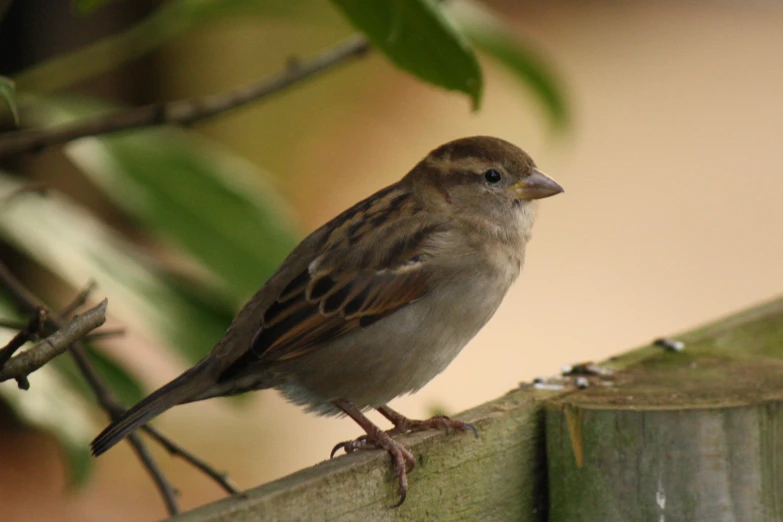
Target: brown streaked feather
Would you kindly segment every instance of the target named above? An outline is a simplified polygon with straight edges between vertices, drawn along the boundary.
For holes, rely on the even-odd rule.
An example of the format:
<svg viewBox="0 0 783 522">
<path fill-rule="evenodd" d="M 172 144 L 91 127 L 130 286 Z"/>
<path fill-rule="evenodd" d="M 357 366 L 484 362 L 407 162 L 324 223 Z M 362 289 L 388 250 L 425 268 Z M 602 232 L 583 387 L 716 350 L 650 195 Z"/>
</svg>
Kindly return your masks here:
<svg viewBox="0 0 783 522">
<path fill-rule="evenodd" d="M 297 276 L 285 287 L 277 298 L 277 302 L 283 303 L 288 301 L 309 286 L 310 279 L 308 271 L 305 270 Z"/>
<path fill-rule="evenodd" d="M 258 360 L 270 363 L 294 358 L 361 327 L 360 318 L 387 315 L 423 296 L 427 290 L 425 269 L 420 262 L 409 266 L 403 266 L 398 269 L 358 273 L 348 276 L 347 282 L 316 298 L 307 299 L 309 292 L 304 292 L 294 300 L 294 304 L 268 322 L 265 314 L 265 325 L 252 342 L 252 350 Z M 346 280 L 344 275 L 340 280 Z"/>
<path fill-rule="evenodd" d="M 422 297 L 426 291 L 425 277 L 422 270 L 416 269 L 401 274 L 392 272 L 373 275 L 363 274 L 356 277 L 348 284 L 318 301 L 311 301 L 302 309 L 307 311 L 293 324 L 280 324 L 262 330 L 256 338 L 252 348 L 260 361 L 274 362 L 289 360 L 303 355 L 323 344 L 362 327 L 361 319 L 365 317 L 385 316 Z"/>
<path fill-rule="evenodd" d="M 262 326 L 253 339 L 250 349 L 227 369 L 221 380 L 234 378 L 245 373 L 245 366 L 267 366 L 294 359 L 352 332 L 368 326 L 422 297 L 427 292 L 429 251 L 436 235 L 446 228 L 446 223 L 420 215 L 411 194 L 401 188 L 384 192 L 380 202 L 376 199 L 372 205 L 357 205 L 359 214 L 379 219 L 373 229 L 365 230 L 357 226 L 357 217 L 347 212 L 335 219 L 335 227 L 324 234 L 327 238 L 320 250 L 321 254 L 289 282 L 263 313 Z M 405 229 L 406 234 L 389 233 L 389 227 Z M 390 223 L 386 227 L 378 226 L 381 222 Z"/>
</svg>

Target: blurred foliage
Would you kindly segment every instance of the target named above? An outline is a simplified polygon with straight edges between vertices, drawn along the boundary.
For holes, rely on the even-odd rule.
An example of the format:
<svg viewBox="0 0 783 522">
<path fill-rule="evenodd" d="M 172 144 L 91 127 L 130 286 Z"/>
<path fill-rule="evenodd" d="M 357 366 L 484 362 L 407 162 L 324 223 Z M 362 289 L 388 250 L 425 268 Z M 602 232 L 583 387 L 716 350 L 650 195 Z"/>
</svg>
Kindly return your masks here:
<svg viewBox="0 0 783 522">
<path fill-rule="evenodd" d="M 12 120 L 15 125 L 18 125 L 19 121 L 18 107 L 16 97 L 15 83 L 9 78 L 0 76 L 0 99 L 5 110 L 7 112 L 11 115 Z"/>
<path fill-rule="evenodd" d="M 109 313 L 133 331 L 152 332 L 167 348 L 191 363 L 201 358 L 220 337 L 240 304 L 265 281 L 299 238 L 292 216 L 265 171 L 190 130 L 160 128 L 79 140 L 63 148 L 67 159 L 134 225 L 141 240 L 134 239 L 61 193 L 23 192 L 4 200 L 25 183 L 10 172 L 0 172 L 0 239 L 68 284 L 75 291 L 95 279 L 99 294 L 110 296 Z M 59 96 L 50 94 L 111 70 L 199 26 L 233 17 L 254 18 L 286 17 L 287 23 L 315 24 L 324 10 L 339 10 L 393 64 L 424 81 L 466 94 L 476 109 L 482 96 L 482 71 L 472 45 L 507 68 L 532 90 L 555 128 L 563 129 L 568 121 L 568 109 L 561 88 L 544 61 L 515 41 L 496 19 L 489 28 L 486 13 L 479 17 L 452 12 L 457 24 L 446 13 L 450 5 L 429 0 L 168 0 L 138 24 L 86 47 L 29 68 L 11 79 L 0 77 L 0 98 L 16 119 L 18 89 L 24 127 L 44 127 L 81 120 L 117 108 L 102 100 Z M 22 394 L 12 382 L 0 385 L 0 394 L 24 421 L 52 432 L 62 441 L 77 483 L 88 473 L 87 444 L 92 433 L 87 407 L 95 401 L 71 359 L 62 356 L 30 377 L 31 391 Z M 122 401 L 133 403 L 144 394 L 136 378 L 108 356 L 88 345 L 91 359 Z M 73 15 L 87 18 L 113 0 L 73 0 Z M 0 301 L 2 317 L 13 317 L 13 308 Z"/>
<path fill-rule="evenodd" d="M 198 360 L 221 336 L 236 306 L 226 294 L 210 301 L 191 299 L 197 292 L 186 293 L 171 284 L 165 268 L 157 259 L 141 254 L 138 246 L 130 242 L 90 213 L 61 194 L 54 193 L 44 196 L 30 192 L 17 195 L 0 213 L 0 237 L 75 288 L 81 288 L 90 278 L 96 282 L 101 293 L 110 297 L 109 313 L 123 319 L 131 328 L 136 327 L 143 331 L 151 329 L 169 341 L 169 346 L 179 351 L 191 362 Z M 8 194 L 21 185 L 8 175 L 0 173 L 0 194 Z M 205 286 L 206 281 L 194 279 L 189 283 L 195 287 Z"/>
<path fill-rule="evenodd" d="M 295 222 L 292 212 L 275 192 L 270 176 L 255 166 L 222 150 L 214 143 L 179 129 L 167 127 L 140 131 L 129 134 L 81 140 L 68 146 L 65 151 L 70 160 L 119 207 L 152 231 L 191 255 L 219 280 L 219 292 L 228 294 L 232 304 L 248 300 L 250 289 L 257 289 L 272 273 L 296 244 L 295 232 L 288 223 Z M 40 102 L 37 107 L 50 115 L 56 112 L 58 121 L 75 121 L 104 112 L 107 107 L 97 102 L 71 99 L 47 100 L 45 109 Z"/>
</svg>

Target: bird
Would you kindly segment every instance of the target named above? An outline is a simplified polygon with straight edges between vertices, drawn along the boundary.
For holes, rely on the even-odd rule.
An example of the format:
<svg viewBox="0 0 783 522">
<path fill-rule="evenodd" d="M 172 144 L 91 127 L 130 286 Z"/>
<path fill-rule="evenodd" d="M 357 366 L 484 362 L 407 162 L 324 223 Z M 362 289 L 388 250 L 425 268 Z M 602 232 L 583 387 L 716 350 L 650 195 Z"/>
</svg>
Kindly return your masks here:
<svg viewBox="0 0 783 522">
<path fill-rule="evenodd" d="M 92 454 L 100 455 L 150 420 L 176 405 L 256 390 L 275 389 L 290 401 L 320 415 L 348 415 L 366 432 L 361 438 L 338 444 L 332 452 L 382 449 L 391 454 L 401 506 L 408 493 L 408 475 L 415 466 L 415 457 L 393 436 L 428 429 L 477 432 L 472 425 L 440 415 L 427 420 L 411 420 L 387 406 L 396 397 L 419 390 L 446 367 L 491 318 L 522 269 L 539 200 L 564 192 L 558 183 L 538 169 L 531 157 L 509 141 L 487 136 L 460 138 L 435 148 L 401 179 L 355 204 L 307 236 L 240 310 L 222 337 L 201 361 L 127 410 L 100 433 L 91 444 Z M 386 432 L 368 419 L 363 412 L 374 408 L 395 426 Z"/>
</svg>

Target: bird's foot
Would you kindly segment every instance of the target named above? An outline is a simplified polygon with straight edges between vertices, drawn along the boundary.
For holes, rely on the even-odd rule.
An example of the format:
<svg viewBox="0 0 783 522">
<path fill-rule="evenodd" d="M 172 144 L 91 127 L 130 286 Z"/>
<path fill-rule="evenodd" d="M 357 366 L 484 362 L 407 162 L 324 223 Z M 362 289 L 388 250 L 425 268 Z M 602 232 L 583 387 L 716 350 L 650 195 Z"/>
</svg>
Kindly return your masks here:
<svg viewBox="0 0 783 522">
<path fill-rule="evenodd" d="M 411 420 L 387 406 L 382 406 L 376 409 L 393 424 L 394 428 L 388 432 L 390 435 L 413 433 L 430 429 L 437 429 L 448 433 L 452 431 L 471 432 L 478 438 L 478 432 L 474 426 L 465 422 L 451 419 L 444 415 L 437 415 L 425 420 Z"/>
<path fill-rule="evenodd" d="M 448 434 L 452 431 L 471 432 L 478 438 L 478 430 L 472 425 L 462 421 L 451 419 L 444 415 L 438 415 L 425 420 L 412 420 L 387 407 L 383 406 L 378 409 L 388 420 L 394 424 L 394 428 L 382 432 L 391 437 L 402 434 L 406 434 L 433 429 L 444 431 Z M 373 450 L 381 448 L 377 443 L 369 439 L 369 435 L 364 435 L 355 439 L 338 443 L 331 451 L 330 458 L 334 458 L 335 454 L 341 449 L 348 453 L 360 450 Z"/>
<path fill-rule="evenodd" d="M 335 454 L 342 449 L 347 453 L 351 453 L 358 450 L 370 450 L 379 449 L 375 444 L 369 441 L 367 436 L 365 435 L 353 440 L 345 441 L 341 442 L 334 446 L 330 454 L 330 459 L 334 458 Z"/>
<path fill-rule="evenodd" d="M 415 456 L 401 444 L 391 437 L 394 430 L 384 431 L 373 424 L 357 409 L 347 401 L 339 400 L 334 403 L 358 423 L 368 433 L 354 440 L 343 442 L 336 445 L 331 452 L 332 459 L 336 452 L 343 448 L 347 454 L 359 450 L 383 449 L 389 453 L 392 458 L 392 463 L 398 484 L 399 501 L 392 507 L 399 507 L 406 500 L 408 489 L 408 473 L 412 472 L 415 466 Z"/>
</svg>

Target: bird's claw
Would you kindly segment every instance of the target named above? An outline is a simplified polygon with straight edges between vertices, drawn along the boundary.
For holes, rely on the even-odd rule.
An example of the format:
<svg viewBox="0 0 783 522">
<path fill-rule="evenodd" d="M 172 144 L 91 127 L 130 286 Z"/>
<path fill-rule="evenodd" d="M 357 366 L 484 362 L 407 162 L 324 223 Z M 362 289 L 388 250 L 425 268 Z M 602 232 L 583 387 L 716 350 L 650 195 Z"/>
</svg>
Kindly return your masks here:
<svg viewBox="0 0 783 522">
<path fill-rule="evenodd" d="M 388 432 L 393 435 L 413 433 L 433 429 L 443 431 L 448 434 L 455 430 L 461 432 L 470 431 L 478 438 L 478 430 L 472 425 L 462 421 L 452 419 L 444 415 L 437 415 L 425 420 L 412 420 L 386 408 L 384 413 L 390 421 L 394 424 L 394 428 Z"/>
<path fill-rule="evenodd" d="M 367 435 L 364 435 L 356 439 L 342 442 L 337 444 L 332 450 L 330 455 L 330 459 L 334 458 L 335 454 L 342 448 L 346 453 L 351 453 L 358 450 L 369 450 L 378 449 L 378 446 L 369 441 Z"/>
<path fill-rule="evenodd" d="M 479 435 L 477 429 L 471 424 L 461 421 L 451 419 L 444 415 L 438 415 L 426 420 L 408 420 L 408 425 L 405 433 L 412 433 L 432 429 L 444 431 L 448 434 L 454 431 L 458 431 L 463 432 L 470 431 L 478 438 Z"/>
<path fill-rule="evenodd" d="M 351 453 L 358 450 L 371 450 L 382 449 L 388 452 L 391 457 L 395 475 L 398 481 L 398 493 L 401 499 L 392 507 L 399 507 L 406 500 L 408 488 L 408 473 L 412 472 L 415 466 L 415 456 L 401 444 L 393 439 L 390 432 L 381 431 L 377 438 L 370 438 L 367 434 L 356 439 L 339 443 L 333 448 L 330 458 L 333 458 L 336 453 L 342 448 L 346 453 Z"/>
<path fill-rule="evenodd" d="M 470 431 L 478 438 L 478 430 L 472 425 L 465 422 L 451 419 L 443 415 L 438 415 L 426 420 L 411 420 L 385 405 L 377 407 L 377 411 L 394 425 L 392 429 L 383 431 L 373 424 L 348 402 L 344 400 L 339 400 L 334 403 L 360 424 L 365 430 L 367 434 L 356 439 L 339 443 L 332 450 L 330 459 L 342 448 L 347 454 L 359 450 L 383 449 L 388 452 L 392 459 L 393 468 L 398 481 L 398 493 L 400 498 L 394 507 L 399 507 L 406 500 L 408 488 L 408 473 L 412 472 L 416 462 L 413 454 L 401 444 L 393 439 L 395 435 L 412 433 L 431 429 L 435 429 L 447 432 L 454 431 Z"/>
</svg>

